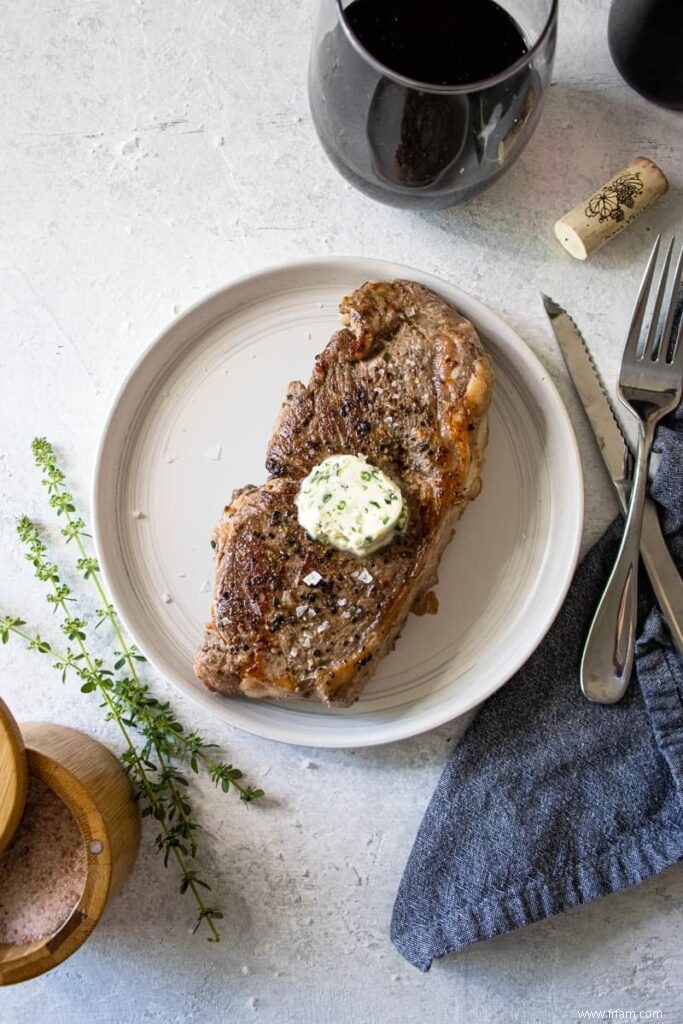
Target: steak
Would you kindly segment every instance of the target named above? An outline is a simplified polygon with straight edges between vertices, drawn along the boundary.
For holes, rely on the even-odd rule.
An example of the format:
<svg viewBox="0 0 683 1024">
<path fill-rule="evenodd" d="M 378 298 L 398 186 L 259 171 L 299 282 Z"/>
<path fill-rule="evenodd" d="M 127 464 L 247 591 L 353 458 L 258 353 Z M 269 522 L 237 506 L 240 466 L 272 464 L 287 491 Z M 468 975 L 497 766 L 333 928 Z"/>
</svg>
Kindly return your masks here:
<svg viewBox="0 0 683 1024">
<path fill-rule="evenodd" d="M 430 591 L 436 581 L 439 560 L 467 503 L 479 493 L 493 378 L 490 362 L 473 326 L 439 295 L 410 280 L 367 282 L 339 304 L 343 329 L 336 332 L 317 359 L 309 384 L 290 383 L 266 454 L 267 482 L 235 491 L 214 533 L 216 569 L 212 616 L 195 659 L 195 674 L 207 688 L 226 694 L 273 699 L 297 696 L 343 707 L 355 702 L 383 656 L 392 649 L 411 609 L 431 612 L 437 605 Z M 311 539 L 299 525 L 295 501 L 302 479 L 325 457 L 343 453 L 363 456 L 399 484 L 410 509 L 406 529 L 386 546 L 363 558 Z"/>
</svg>

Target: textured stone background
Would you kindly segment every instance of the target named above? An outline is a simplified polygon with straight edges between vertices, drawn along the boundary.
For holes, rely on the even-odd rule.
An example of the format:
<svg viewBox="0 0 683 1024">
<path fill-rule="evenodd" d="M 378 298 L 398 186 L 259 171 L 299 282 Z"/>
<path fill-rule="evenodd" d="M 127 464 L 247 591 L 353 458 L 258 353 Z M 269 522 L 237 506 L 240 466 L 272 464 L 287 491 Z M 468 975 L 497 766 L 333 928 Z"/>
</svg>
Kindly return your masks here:
<svg viewBox="0 0 683 1024">
<path fill-rule="evenodd" d="M 0 477 L 2 492 L 0 606 L 43 625 L 47 615 L 39 587 L 15 545 L 15 515 L 45 511 L 27 447 L 34 434 L 47 433 L 62 448 L 82 503 L 87 506 L 95 445 L 109 402 L 131 361 L 176 312 L 237 274 L 287 258 L 330 253 L 360 254 L 404 261 L 451 278 L 512 322 L 549 369 L 567 402 L 585 458 L 588 543 L 615 512 L 604 474 L 549 333 L 538 297 L 541 287 L 573 311 L 607 380 L 613 380 L 636 281 L 653 235 L 681 218 L 681 119 L 645 103 L 623 85 L 612 66 L 606 44 L 607 0 L 563 0 L 556 76 L 541 124 L 522 158 L 505 178 L 465 208 L 425 216 L 384 209 L 351 191 L 326 162 L 313 135 L 305 94 L 307 48 L 316 1 L 283 4 L 268 0 L 3 0 L 2 10 L 0 114 Z M 662 1010 L 666 1023 L 683 1021 L 683 985 L 680 974 L 683 870 L 674 868 L 644 886 L 445 960 L 424 977 L 403 962 L 387 940 L 392 900 L 418 824 L 447 753 L 462 733 L 463 722 L 390 748 L 350 752 L 303 752 L 233 732 L 174 697 L 186 721 L 210 732 L 270 795 L 264 806 L 248 809 L 202 785 L 196 799 L 208 829 L 205 864 L 226 912 L 223 943 L 217 948 L 189 935 L 191 905 L 177 897 L 173 872 L 164 872 L 145 841 L 135 872 L 85 949 L 49 976 L 0 993 L 2 1024 L 182 1022 L 395 1022 L 574 1022 L 580 1009 Z M 673 188 L 652 212 L 586 265 L 571 261 L 551 235 L 553 219 L 630 159 L 641 152 L 662 162 Z M 18 715 L 73 723 L 116 745 L 92 701 L 60 683 L 42 661 L 12 645 L 1 653 L 0 690 Z"/>
</svg>

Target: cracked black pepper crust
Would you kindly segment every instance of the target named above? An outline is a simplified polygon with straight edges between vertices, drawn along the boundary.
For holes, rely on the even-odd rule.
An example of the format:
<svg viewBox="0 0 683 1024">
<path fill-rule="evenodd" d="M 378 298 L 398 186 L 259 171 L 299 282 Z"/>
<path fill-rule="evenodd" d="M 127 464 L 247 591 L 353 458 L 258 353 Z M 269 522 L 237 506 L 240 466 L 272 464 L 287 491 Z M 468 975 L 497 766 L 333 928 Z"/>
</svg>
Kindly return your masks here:
<svg viewBox="0 0 683 1024">
<path fill-rule="evenodd" d="M 441 297 L 413 281 L 368 282 L 339 304 L 344 328 L 335 333 L 317 360 L 309 383 L 291 382 L 266 453 L 267 483 L 236 491 L 216 530 L 216 575 L 212 616 L 194 662 L 197 676 L 211 690 L 260 698 L 305 697 L 344 707 L 355 701 L 380 660 L 392 647 L 412 606 L 420 604 L 435 581 L 439 558 L 465 505 L 478 493 L 493 379 L 489 360 L 472 325 Z M 298 523 L 294 501 L 302 478 L 325 457 L 341 453 L 362 454 L 399 484 L 409 504 L 408 529 L 383 549 L 361 558 L 309 539 Z M 366 570 L 371 582 L 358 578 Z M 311 572 L 321 577 L 311 583 Z"/>
</svg>

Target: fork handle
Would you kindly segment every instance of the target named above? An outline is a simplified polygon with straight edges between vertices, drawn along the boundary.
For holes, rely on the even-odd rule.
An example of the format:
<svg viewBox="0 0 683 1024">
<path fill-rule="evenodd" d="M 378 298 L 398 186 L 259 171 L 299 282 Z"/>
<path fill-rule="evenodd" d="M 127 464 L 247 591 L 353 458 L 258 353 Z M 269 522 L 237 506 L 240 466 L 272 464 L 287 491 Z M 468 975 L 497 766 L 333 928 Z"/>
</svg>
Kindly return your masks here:
<svg viewBox="0 0 683 1024">
<path fill-rule="evenodd" d="M 633 481 L 625 526 L 617 558 L 591 625 L 584 649 L 581 667 L 581 687 L 584 694 L 591 701 L 606 704 L 616 703 L 623 697 L 629 682 L 633 666 L 637 611 L 639 553 L 644 505 L 647 487 L 649 457 L 654 435 L 654 422 L 641 422 Z"/>
</svg>

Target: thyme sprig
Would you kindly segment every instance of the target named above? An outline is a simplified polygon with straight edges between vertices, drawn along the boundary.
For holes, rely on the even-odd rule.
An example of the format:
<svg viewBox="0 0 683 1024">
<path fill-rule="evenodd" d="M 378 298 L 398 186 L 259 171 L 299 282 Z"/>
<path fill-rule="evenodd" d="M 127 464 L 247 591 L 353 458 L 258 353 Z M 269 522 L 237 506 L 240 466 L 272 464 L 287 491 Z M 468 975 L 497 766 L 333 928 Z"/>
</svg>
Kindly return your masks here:
<svg viewBox="0 0 683 1024">
<path fill-rule="evenodd" d="M 134 644 L 128 642 L 116 612 L 104 589 L 97 560 L 88 552 L 85 522 L 78 514 L 51 444 L 43 438 L 34 440 L 32 448 L 36 465 L 44 473 L 42 481 L 50 495 L 50 506 L 65 521 L 61 531 L 68 544 L 74 541 L 77 551 L 76 568 L 85 580 L 92 581 L 101 603 L 94 629 L 108 622 L 119 644 L 112 664 L 90 653 L 88 624 L 69 607 L 76 600 L 70 586 L 62 579 L 57 565 L 51 562 L 39 528 L 26 516 L 21 517 L 16 528 L 38 579 L 48 587 L 47 601 L 61 615 L 66 648 L 60 652 L 38 633 L 32 633 L 21 618 L 9 615 L 0 618 L 0 640 L 6 644 L 12 634 L 23 640 L 29 648 L 50 657 L 64 682 L 70 673 L 78 676 L 82 692 L 98 694 L 107 720 L 115 722 L 125 742 L 121 761 L 134 786 L 144 816 L 153 817 L 160 827 L 155 839 L 156 849 L 162 853 L 165 866 L 173 858 L 180 873 L 180 893 L 191 892 L 198 908 L 194 931 L 206 923 L 209 941 L 221 940 L 216 923 L 223 914 L 205 901 L 202 891 L 211 888 L 191 863 L 197 855 L 200 825 L 194 818 L 188 792 L 189 780 L 180 767 L 187 767 L 195 774 L 206 771 L 216 786 L 227 792 L 234 786 L 245 803 L 261 798 L 264 791 L 244 784 L 241 770 L 213 755 L 217 745 L 208 743 L 197 731 L 187 731 L 174 714 L 169 702 L 159 701 L 140 677 L 138 666 L 146 660 Z"/>
</svg>

